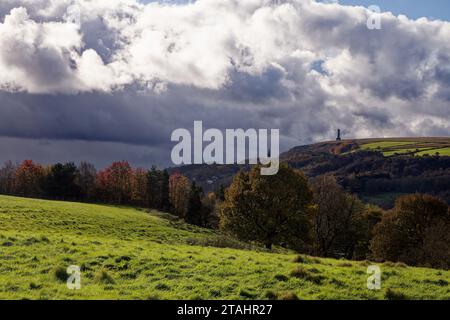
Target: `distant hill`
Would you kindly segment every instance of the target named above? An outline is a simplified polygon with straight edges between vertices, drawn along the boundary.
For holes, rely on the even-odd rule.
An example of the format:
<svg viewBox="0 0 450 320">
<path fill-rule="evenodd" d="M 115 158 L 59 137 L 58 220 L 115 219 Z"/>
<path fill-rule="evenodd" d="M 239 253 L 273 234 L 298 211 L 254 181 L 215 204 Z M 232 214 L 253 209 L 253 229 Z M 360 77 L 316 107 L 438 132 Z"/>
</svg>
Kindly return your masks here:
<svg viewBox="0 0 450 320">
<path fill-rule="evenodd" d="M 303 170 L 307 176 L 311 178 L 324 174 L 334 174 L 343 187 L 349 191 L 358 195 L 365 201 L 387 208 L 391 208 L 397 195 L 419 192 L 432 194 L 440 197 L 450 203 L 450 138 L 431 138 L 395 138 L 361 139 L 325 142 L 296 147 L 282 154 L 281 160 L 288 163 L 293 167 Z M 228 186 L 231 182 L 234 175 L 241 170 L 247 170 L 250 166 L 194 165 L 174 169 L 184 174 L 198 183 L 207 191 L 219 190 L 220 185 Z"/>
<path fill-rule="evenodd" d="M 283 159 L 295 159 L 296 156 L 307 153 L 308 154 L 331 153 L 331 154 L 340 155 L 358 151 L 375 151 L 383 153 L 384 156 L 395 156 L 399 155 L 422 156 L 433 155 L 450 156 L 450 138 L 440 137 L 431 137 L 427 138 L 386 138 L 360 139 L 337 141 L 333 141 L 318 143 L 310 145 L 296 147 L 281 155 Z"/>
</svg>

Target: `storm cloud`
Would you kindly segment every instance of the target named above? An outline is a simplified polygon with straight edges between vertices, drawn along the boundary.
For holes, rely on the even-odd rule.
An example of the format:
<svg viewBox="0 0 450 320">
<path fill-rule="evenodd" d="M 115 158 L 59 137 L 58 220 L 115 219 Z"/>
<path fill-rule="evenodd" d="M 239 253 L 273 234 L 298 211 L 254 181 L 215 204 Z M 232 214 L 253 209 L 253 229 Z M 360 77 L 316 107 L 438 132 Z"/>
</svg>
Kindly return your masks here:
<svg viewBox="0 0 450 320">
<path fill-rule="evenodd" d="M 346 137 L 450 135 L 450 22 L 411 19 L 382 12 L 380 30 L 367 28 L 367 21 L 374 13 L 364 8 L 344 6 L 337 3 L 321 3 L 310 0 L 274 1 L 200 0 L 189 4 L 143 3 L 133 0 L 97 1 L 75 0 L 4 0 L 0 4 L 0 160 L 19 160 L 25 156 L 48 162 L 67 160 L 64 156 L 80 150 L 76 159 L 85 159 L 101 164 L 108 161 L 126 159 L 138 165 L 170 165 L 170 133 L 177 128 L 191 128 L 194 120 L 202 120 L 205 126 L 219 128 L 280 128 L 283 149 L 306 143 L 333 138 L 336 129 L 341 127 Z M 19 150 L 20 140 L 28 150 Z"/>
</svg>

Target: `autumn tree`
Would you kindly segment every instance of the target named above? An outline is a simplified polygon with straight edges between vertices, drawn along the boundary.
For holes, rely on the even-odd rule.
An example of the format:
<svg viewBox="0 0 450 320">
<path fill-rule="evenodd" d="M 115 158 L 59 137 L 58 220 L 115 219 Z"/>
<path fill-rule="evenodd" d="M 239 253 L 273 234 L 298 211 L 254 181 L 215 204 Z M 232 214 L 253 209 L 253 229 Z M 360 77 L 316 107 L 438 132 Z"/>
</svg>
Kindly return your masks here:
<svg viewBox="0 0 450 320">
<path fill-rule="evenodd" d="M 84 199 L 88 199 L 92 198 L 95 187 L 95 182 L 97 174 L 97 170 L 96 170 L 94 165 L 87 162 L 81 162 L 79 166 L 77 171 L 78 173 L 76 179 L 76 183 L 80 188 L 81 194 Z"/>
<path fill-rule="evenodd" d="M 133 171 L 128 162 L 125 161 L 121 162 L 115 162 L 109 167 L 99 172 L 96 181 L 96 189 L 100 197 L 107 201 L 119 204 L 125 204 L 131 202 L 133 183 Z"/>
<path fill-rule="evenodd" d="M 233 234 L 242 240 L 259 242 L 263 244 L 269 249 L 274 245 L 286 245 L 294 249 L 303 250 L 307 245 L 310 239 L 310 217 L 313 210 L 312 194 L 305 176 L 299 171 L 291 168 L 284 164 L 280 169 L 277 175 L 263 177 L 260 173 L 260 167 L 256 166 L 249 172 L 240 172 L 234 179 L 232 184 L 225 193 L 225 200 L 221 206 L 220 219 L 220 229 Z"/>
<path fill-rule="evenodd" d="M 220 207 L 222 202 L 218 198 L 214 192 L 209 192 L 209 193 L 205 195 L 202 199 L 202 205 L 205 211 L 206 226 L 209 227 L 216 229 L 219 227 L 219 217 Z"/>
<path fill-rule="evenodd" d="M 384 210 L 376 206 L 370 204 L 365 206 L 365 210 L 363 212 L 361 216 L 357 216 L 355 221 L 356 229 L 356 245 L 354 249 L 352 259 L 357 260 L 363 260 L 371 257 L 371 251 L 370 247 L 371 241 L 374 236 L 375 228 L 381 221 L 385 213 Z"/>
<path fill-rule="evenodd" d="M 346 193 L 339 185 L 334 177 L 330 175 L 324 175 L 313 180 L 312 185 L 314 197 L 314 201 L 317 206 L 312 220 L 314 235 L 314 244 L 313 253 L 320 256 L 329 257 L 344 257 L 349 259 L 353 258 L 354 253 L 360 241 L 364 236 L 361 232 L 361 227 L 363 223 L 365 207 L 361 201 L 355 196 Z"/>
<path fill-rule="evenodd" d="M 37 197 L 42 196 L 42 185 L 45 174 L 44 168 L 40 165 L 36 164 L 31 160 L 24 160 L 19 166 L 16 171 L 15 178 L 15 191 L 17 195 L 25 197 Z"/>
<path fill-rule="evenodd" d="M 146 206 L 149 200 L 148 193 L 149 190 L 148 185 L 148 175 L 147 171 L 141 168 L 134 170 L 133 177 L 132 200 L 133 204 L 141 206 Z"/>
<path fill-rule="evenodd" d="M 371 247 L 374 258 L 392 261 L 399 261 L 410 265 L 429 266 L 437 268 L 450 268 L 450 212 L 447 204 L 436 197 L 420 194 L 415 194 L 401 197 L 397 199 L 395 207 L 390 211 L 384 215 L 382 220 L 375 228 L 374 233 L 374 237 L 371 243 Z"/>
<path fill-rule="evenodd" d="M 184 219 L 186 219 L 189 207 L 189 201 L 191 189 L 190 187 L 190 183 L 187 177 L 184 176 L 178 172 L 171 174 L 169 181 L 169 193 L 171 205 L 173 209 L 174 214 Z"/>
</svg>

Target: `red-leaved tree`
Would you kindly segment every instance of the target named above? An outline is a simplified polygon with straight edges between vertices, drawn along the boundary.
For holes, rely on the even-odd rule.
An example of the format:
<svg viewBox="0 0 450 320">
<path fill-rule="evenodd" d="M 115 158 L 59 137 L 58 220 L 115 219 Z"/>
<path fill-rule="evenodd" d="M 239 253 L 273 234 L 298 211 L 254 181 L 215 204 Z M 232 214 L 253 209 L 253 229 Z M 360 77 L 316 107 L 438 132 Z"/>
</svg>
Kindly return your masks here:
<svg viewBox="0 0 450 320">
<path fill-rule="evenodd" d="M 42 195 L 42 185 L 43 179 L 45 175 L 45 171 L 43 167 L 39 164 L 35 164 L 32 160 L 24 160 L 16 170 L 15 182 L 15 186 L 16 194 L 20 196 L 29 197 L 38 197 Z"/>
<path fill-rule="evenodd" d="M 129 203 L 132 197 L 133 183 L 133 170 L 127 161 L 115 162 L 109 167 L 99 172 L 96 179 L 96 188 L 98 197 L 106 201 L 120 204 Z"/>
</svg>

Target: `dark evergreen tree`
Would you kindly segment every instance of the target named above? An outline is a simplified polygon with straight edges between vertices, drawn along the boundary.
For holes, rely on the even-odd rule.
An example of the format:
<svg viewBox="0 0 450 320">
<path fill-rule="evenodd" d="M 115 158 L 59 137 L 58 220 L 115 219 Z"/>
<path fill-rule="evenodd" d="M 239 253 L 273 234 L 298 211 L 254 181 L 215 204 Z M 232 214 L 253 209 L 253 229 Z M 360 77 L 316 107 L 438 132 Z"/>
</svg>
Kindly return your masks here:
<svg viewBox="0 0 450 320">
<path fill-rule="evenodd" d="M 197 186 L 195 182 L 192 183 L 189 199 L 188 210 L 186 221 L 188 223 L 200 226 L 206 226 L 206 216 L 205 218 L 206 211 L 202 204 L 202 199 L 203 191 L 201 187 Z"/>
<path fill-rule="evenodd" d="M 76 180 L 78 175 L 78 169 L 74 163 L 69 163 L 63 164 L 59 163 L 50 167 L 50 170 L 45 178 L 43 187 L 45 192 L 46 196 L 53 199 L 70 200 L 76 200 L 80 199 L 81 193 L 80 187 L 76 184 Z"/>
<path fill-rule="evenodd" d="M 161 171 L 156 169 L 156 167 L 152 167 L 152 169 L 148 173 L 148 186 L 149 190 L 148 194 L 149 202 L 149 207 L 155 209 L 165 211 L 170 211 L 169 186 L 169 178 L 170 176 L 167 170 Z"/>
</svg>

